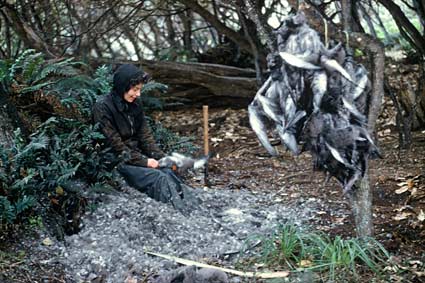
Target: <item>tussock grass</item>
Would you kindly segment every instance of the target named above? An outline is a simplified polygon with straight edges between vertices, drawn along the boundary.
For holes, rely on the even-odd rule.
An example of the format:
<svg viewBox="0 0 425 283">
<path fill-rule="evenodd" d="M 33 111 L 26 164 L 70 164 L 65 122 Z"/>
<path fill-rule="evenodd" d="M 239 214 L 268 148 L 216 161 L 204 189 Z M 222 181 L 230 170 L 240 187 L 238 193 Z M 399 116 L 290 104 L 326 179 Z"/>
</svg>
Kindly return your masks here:
<svg viewBox="0 0 425 283">
<path fill-rule="evenodd" d="M 254 236 L 247 240 L 245 247 L 241 252 L 239 262 L 247 269 L 251 268 L 255 266 L 271 270 L 289 270 L 294 273 L 313 272 L 320 282 L 358 282 L 362 274 L 366 272 L 372 273 L 377 277 L 382 277 L 384 268 L 390 256 L 384 247 L 374 239 L 356 239 L 358 238 L 344 239 L 339 236 L 332 237 L 321 232 L 311 232 L 302 230 L 294 225 L 288 224 L 280 227 L 271 235 L 267 237 L 261 236 Z M 256 246 L 255 250 L 250 250 L 252 243 L 261 241 L 260 245 Z M 247 253 L 250 255 L 248 259 L 246 257 Z"/>
</svg>

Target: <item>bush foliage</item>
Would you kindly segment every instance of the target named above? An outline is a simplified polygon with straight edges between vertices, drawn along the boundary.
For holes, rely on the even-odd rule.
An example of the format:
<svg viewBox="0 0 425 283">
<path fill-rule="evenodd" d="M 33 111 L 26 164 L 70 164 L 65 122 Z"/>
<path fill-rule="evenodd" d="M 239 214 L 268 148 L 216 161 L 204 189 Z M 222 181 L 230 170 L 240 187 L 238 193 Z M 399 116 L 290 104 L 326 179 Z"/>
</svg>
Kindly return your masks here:
<svg viewBox="0 0 425 283">
<path fill-rule="evenodd" d="M 112 75 L 111 68 L 107 66 L 100 66 L 91 77 L 88 66 L 71 58 L 51 61 L 45 60 L 43 54 L 28 49 L 14 61 L 0 61 L 0 95 L 4 95 L 20 109 L 24 109 L 19 114 L 22 119 L 22 126 L 26 128 L 27 135 L 19 128 L 15 130 L 12 145 L 0 145 L 0 224 L 11 224 L 24 220 L 28 214 L 33 213 L 34 206 L 54 211 L 64 219 L 63 224 L 74 217 L 69 212 L 75 213 L 75 209 L 68 206 L 77 204 L 78 210 L 83 210 L 83 196 L 86 190 L 104 188 L 113 184 L 111 150 L 104 146 L 105 138 L 91 122 L 91 109 L 97 98 L 110 92 Z M 182 144 L 178 142 L 180 138 L 159 125 L 152 123 L 154 135 L 166 151 L 175 149 L 170 143 L 176 143 L 179 149 L 192 146 L 184 139 Z M 160 109 L 162 105 L 160 99 L 147 95 L 153 91 L 165 92 L 167 86 L 154 82 L 149 82 L 141 92 L 145 105 L 150 109 Z M 72 185 L 75 180 L 81 180 L 86 186 Z"/>
</svg>

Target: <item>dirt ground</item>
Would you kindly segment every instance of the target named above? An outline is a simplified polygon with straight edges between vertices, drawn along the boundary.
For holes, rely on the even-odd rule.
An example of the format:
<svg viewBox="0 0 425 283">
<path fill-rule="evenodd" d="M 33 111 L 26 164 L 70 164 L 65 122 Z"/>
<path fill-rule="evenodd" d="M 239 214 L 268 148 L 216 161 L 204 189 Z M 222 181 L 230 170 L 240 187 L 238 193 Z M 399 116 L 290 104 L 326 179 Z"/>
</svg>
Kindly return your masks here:
<svg viewBox="0 0 425 283">
<path fill-rule="evenodd" d="M 210 149 L 216 153 L 209 166 L 209 185 L 216 188 L 237 190 L 243 188 L 255 191 L 257 190 L 278 192 L 282 203 L 300 203 L 317 199 L 325 200 L 326 205 L 317 213 L 317 217 L 310 220 L 312 229 L 320 230 L 332 235 L 340 235 L 346 237 L 352 237 L 356 235 L 349 199 L 343 196 L 341 187 L 332 179 L 326 184 L 324 174 L 320 172 L 313 172 L 311 157 L 307 152 L 295 157 L 278 145 L 281 155 L 278 159 L 270 157 L 260 145 L 250 128 L 246 110 L 212 109 L 209 116 L 210 138 Z M 413 136 L 413 143 L 410 150 L 399 149 L 398 134 L 395 129 L 390 109 L 385 109 L 379 120 L 378 132 L 378 142 L 383 158 L 371 160 L 369 173 L 373 194 L 373 214 L 376 239 L 384 245 L 393 256 L 392 260 L 398 263 L 406 272 L 399 278 L 394 278 L 394 282 L 425 282 L 425 131 L 416 131 Z M 202 110 L 188 110 L 179 112 L 157 113 L 156 118 L 169 128 L 183 135 L 196 137 L 196 141 L 202 149 Z M 203 180 L 195 181 L 194 186 L 203 184 Z M 391 109 L 391 103 L 385 102 L 386 107 Z"/>
<path fill-rule="evenodd" d="M 272 159 L 259 144 L 249 125 L 246 109 L 211 109 L 209 118 L 210 136 L 210 149 L 215 153 L 209 164 L 209 186 L 215 189 L 269 191 L 281 195 L 277 200 L 283 204 L 298 204 L 322 199 L 323 206 L 316 216 L 309 220 L 312 229 L 324 231 L 329 234 L 350 237 L 355 236 L 355 227 L 348 199 L 343 196 L 340 186 L 333 180 L 325 184 L 323 173 L 312 171 L 311 157 L 305 152 L 296 158 L 279 146 L 281 157 Z M 398 146 L 398 135 L 394 130 L 394 123 L 388 120 L 389 115 L 385 111 L 380 120 L 378 133 L 379 143 L 383 158 L 370 161 L 370 181 L 373 188 L 374 224 L 376 237 L 390 252 L 403 271 L 400 276 L 393 278 L 392 282 L 425 282 L 425 228 L 425 131 L 414 132 L 413 144 L 410 150 L 400 150 Z M 0 256 L 0 270 L 3 275 L 0 282 L 73 282 L 64 275 L 60 264 L 48 261 L 49 254 L 31 254 L 31 247 L 44 240 L 29 233 L 24 237 L 16 237 L 14 242 L 0 248 L 17 256 L 11 257 L 2 252 Z M 154 113 L 155 119 L 173 131 L 185 136 L 193 136 L 202 154 L 202 109 L 189 109 L 181 111 Z M 197 178 L 188 181 L 195 187 L 204 187 L 204 180 Z M 6 280 L 7 275 L 13 276 L 14 281 Z"/>
</svg>

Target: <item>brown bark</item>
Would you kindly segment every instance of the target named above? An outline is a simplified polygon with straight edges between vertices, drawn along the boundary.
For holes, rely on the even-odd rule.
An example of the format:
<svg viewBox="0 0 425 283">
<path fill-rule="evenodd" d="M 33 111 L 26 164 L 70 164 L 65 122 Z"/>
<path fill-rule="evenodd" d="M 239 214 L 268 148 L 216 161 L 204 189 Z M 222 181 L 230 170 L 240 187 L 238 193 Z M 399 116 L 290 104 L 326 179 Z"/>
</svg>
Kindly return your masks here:
<svg viewBox="0 0 425 283">
<path fill-rule="evenodd" d="M 413 45 L 415 49 L 423 55 L 425 54 L 425 38 L 416 28 L 410 21 L 403 12 L 399 6 L 390 0 L 379 0 L 379 3 L 383 5 L 391 14 L 397 25 L 399 29 L 401 34 L 404 35 L 405 39 L 409 41 Z"/>
<path fill-rule="evenodd" d="M 30 25 L 28 25 L 18 13 L 12 5 L 4 3 L 1 9 L 6 17 L 6 21 L 8 22 L 18 35 L 24 42 L 25 46 L 29 48 L 33 48 L 39 51 L 44 52 L 47 56 L 52 57 L 56 57 L 50 48 L 46 44 L 43 40 Z"/>
<path fill-rule="evenodd" d="M 257 84 L 259 88 L 263 83 L 262 78 L 262 71 L 260 59 L 260 54 L 258 48 L 255 41 L 250 34 L 248 29 L 247 22 L 241 10 L 241 6 L 243 6 L 243 5 L 242 1 L 236 1 L 236 3 L 237 11 L 240 23 L 244 32 L 245 36 L 248 40 L 251 46 L 253 57 L 254 55 L 254 63 L 255 65 Z M 244 8 L 249 9 L 249 6 Z"/>
<path fill-rule="evenodd" d="M 354 36 L 357 41 L 362 43 L 372 59 L 372 70 L 371 74 L 372 90 L 369 103 L 368 124 L 368 130 L 372 137 L 375 130 L 376 122 L 381 111 L 382 104 L 384 93 L 384 76 L 385 58 L 384 49 L 382 43 L 368 35 L 365 34 L 355 33 Z M 370 182 L 368 176 L 368 167 L 361 181 L 357 183 L 358 188 L 354 191 L 353 196 L 352 206 L 356 224 L 357 237 L 370 237 L 374 235 L 373 220 L 372 197 Z"/>
<path fill-rule="evenodd" d="M 109 59 L 101 59 L 93 61 L 95 65 L 108 64 L 116 64 L 129 63 L 141 66 L 146 71 L 151 75 L 154 80 L 170 86 L 168 96 L 172 96 L 171 101 L 191 103 L 210 100 L 214 105 L 223 105 L 246 106 L 250 102 L 255 94 L 256 84 L 256 74 L 254 70 L 215 64 L 199 63 L 183 63 L 164 61 L 152 61 L 148 60 L 132 61 L 112 61 Z"/>
<path fill-rule="evenodd" d="M 166 84 L 180 85 L 185 86 L 201 86 L 208 89 L 213 94 L 217 96 L 231 97 L 252 99 L 256 85 L 255 78 L 252 78 L 236 76 L 231 75 L 232 71 L 239 73 L 243 72 L 235 68 L 226 67 L 223 69 L 220 65 L 207 64 L 185 63 L 163 62 L 144 61 L 140 63 L 144 68 L 154 76 L 156 80 L 160 81 Z"/>
<path fill-rule="evenodd" d="M 139 39 L 132 29 L 129 25 L 122 25 L 121 28 L 123 32 L 128 39 L 132 44 L 133 47 L 136 55 L 139 60 L 143 58 L 142 53 L 142 51 L 139 46 Z M 113 8 L 111 11 L 112 17 L 113 17 L 115 21 L 119 21 L 119 18 L 115 10 Z"/>
<path fill-rule="evenodd" d="M 374 235 L 373 223 L 373 219 L 372 217 L 373 213 L 372 196 L 372 192 L 370 187 L 370 183 L 367 171 L 365 175 L 360 182 L 357 183 L 357 187 L 353 195 L 353 198 L 351 203 L 356 225 L 356 233 L 358 237 L 362 238 L 366 237 L 370 237 Z"/>
<path fill-rule="evenodd" d="M 216 29 L 220 33 L 225 35 L 240 46 L 240 48 L 246 51 L 251 54 L 253 53 L 251 46 L 248 40 L 241 34 L 235 31 L 228 27 L 223 23 L 214 15 L 200 5 L 199 5 L 197 1 L 191 0 L 178 0 L 187 7 L 191 9 L 202 17 Z M 265 57 L 261 60 L 265 62 Z"/>
<path fill-rule="evenodd" d="M 189 10 L 180 14 L 179 15 L 183 25 L 183 38 L 184 48 L 188 53 L 189 57 L 193 57 L 192 35 L 192 14 L 191 10 Z"/>
</svg>

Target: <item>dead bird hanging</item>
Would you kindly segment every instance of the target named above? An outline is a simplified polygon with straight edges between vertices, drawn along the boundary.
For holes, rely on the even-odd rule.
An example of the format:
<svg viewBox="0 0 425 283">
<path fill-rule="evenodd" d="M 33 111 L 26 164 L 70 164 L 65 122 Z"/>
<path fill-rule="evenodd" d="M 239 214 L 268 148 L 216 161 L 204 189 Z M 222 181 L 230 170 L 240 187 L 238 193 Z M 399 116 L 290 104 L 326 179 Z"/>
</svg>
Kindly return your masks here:
<svg viewBox="0 0 425 283">
<path fill-rule="evenodd" d="M 322 42 L 317 32 L 308 26 L 304 13 L 300 12 L 286 18 L 274 33 L 277 39 L 277 53 L 272 53 L 267 56 L 267 60 L 270 76 L 258 91 L 254 99 L 248 107 L 249 118 L 251 126 L 261 143 L 272 156 L 277 156 L 277 151 L 270 143 L 267 132 L 270 124 L 274 135 L 278 136 L 285 147 L 295 154 L 299 154 L 303 150 L 311 151 L 314 169 L 323 171 L 330 177 L 335 177 L 343 188 L 344 193 L 351 192 L 356 181 L 363 176 L 366 170 L 369 156 L 379 156 L 379 152 L 367 130 L 367 103 L 371 88 L 366 69 L 354 61 L 351 50 L 343 47 L 341 43 L 333 44 L 333 48 L 327 48 Z"/>
</svg>

